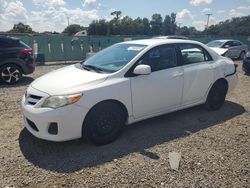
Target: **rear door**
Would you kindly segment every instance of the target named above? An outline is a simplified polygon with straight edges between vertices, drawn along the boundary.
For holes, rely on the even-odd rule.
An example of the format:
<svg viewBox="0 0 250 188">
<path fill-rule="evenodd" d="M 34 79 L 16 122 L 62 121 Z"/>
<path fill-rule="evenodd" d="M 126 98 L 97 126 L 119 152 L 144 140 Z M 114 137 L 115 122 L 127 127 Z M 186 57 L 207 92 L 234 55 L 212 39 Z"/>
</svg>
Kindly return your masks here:
<svg viewBox="0 0 250 188">
<path fill-rule="evenodd" d="M 234 58 L 236 58 L 240 57 L 240 55 L 243 50 L 243 46 L 241 42 L 237 41 L 233 41 L 233 47 L 231 49 L 232 53 Z"/>
<path fill-rule="evenodd" d="M 227 56 L 231 58 L 235 58 L 238 57 L 237 47 L 235 47 L 234 41 L 230 41 L 226 42 L 223 46 L 223 48 L 227 48 L 228 49 L 227 54 Z"/>
<path fill-rule="evenodd" d="M 185 43 L 187 44 L 179 44 L 180 55 L 182 59 L 182 66 L 184 74 L 184 85 L 183 90 L 182 105 L 186 105 L 199 102 L 206 94 L 210 86 L 213 82 L 213 72 L 214 66 L 212 58 L 206 50 L 200 46 L 196 44 L 191 44 Z"/>
</svg>

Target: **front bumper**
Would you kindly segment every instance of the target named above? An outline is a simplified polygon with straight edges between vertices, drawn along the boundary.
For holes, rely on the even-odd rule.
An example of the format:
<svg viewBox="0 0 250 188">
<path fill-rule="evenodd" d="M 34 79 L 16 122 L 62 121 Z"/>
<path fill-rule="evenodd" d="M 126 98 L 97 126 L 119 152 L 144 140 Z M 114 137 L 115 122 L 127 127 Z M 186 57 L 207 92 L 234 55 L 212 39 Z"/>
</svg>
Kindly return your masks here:
<svg viewBox="0 0 250 188">
<path fill-rule="evenodd" d="M 24 124 L 30 133 L 39 138 L 52 141 L 65 141 L 80 138 L 82 137 L 82 129 L 83 121 L 89 109 L 83 107 L 76 104 L 74 104 L 55 109 L 47 108 L 40 108 L 35 106 L 37 105 L 32 105 L 28 103 L 26 98 L 27 97 L 23 96 L 22 101 L 22 108 L 23 114 Z M 49 131 L 51 125 L 57 123 L 57 133 L 52 135 Z M 40 96 L 47 95 L 35 89 L 30 89 L 32 94 L 37 96 L 37 92 Z"/>
</svg>

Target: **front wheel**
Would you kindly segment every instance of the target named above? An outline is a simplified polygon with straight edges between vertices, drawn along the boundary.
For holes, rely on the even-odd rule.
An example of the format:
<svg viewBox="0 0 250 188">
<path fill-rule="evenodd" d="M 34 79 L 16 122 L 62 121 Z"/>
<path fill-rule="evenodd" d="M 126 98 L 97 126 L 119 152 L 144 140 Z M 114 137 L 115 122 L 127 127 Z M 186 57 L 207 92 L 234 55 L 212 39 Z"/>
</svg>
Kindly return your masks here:
<svg viewBox="0 0 250 188">
<path fill-rule="evenodd" d="M 91 142 L 97 145 L 104 145 L 109 143 L 116 139 L 116 138 L 121 134 L 123 126 L 125 123 L 125 115 L 123 111 L 119 105 L 115 103 L 107 101 L 108 102 L 103 102 L 94 107 L 90 111 L 87 115 L 87 116 L 84 122 L 83 127 L 82 133 L 85 138 Z"/>
<path fill-rule="evenodd" d="M 223 81 L 218 81 L 216 82 L 215 82 L 210 90 L 205 103 L 205 107 L 209 110 L 217 110 L 221 108 L 225 101 L 226 96 L 228 88 L 227 83 Z"/>
<path fill-rule="evenodd" d="M 13 84 L 17 82 L 21 79 L 22 75 L 22 71 L 21 70 L 17 65 L 13 64 L 7 64 L 0 67 L 0 81 L 1 81 L 7 84 Z"/>
</svg>

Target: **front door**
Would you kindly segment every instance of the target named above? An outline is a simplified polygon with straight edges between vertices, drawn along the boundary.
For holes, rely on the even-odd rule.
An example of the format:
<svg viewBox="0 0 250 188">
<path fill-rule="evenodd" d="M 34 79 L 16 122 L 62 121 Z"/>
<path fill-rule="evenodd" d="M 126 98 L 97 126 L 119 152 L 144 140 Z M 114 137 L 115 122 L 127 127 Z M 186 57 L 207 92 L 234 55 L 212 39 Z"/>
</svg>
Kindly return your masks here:
<svg viewBox="0 0 250 188">
<path fill-rule="evenodd" d="M 139 75 L 131 78 L 131 89 L 132 95 L 133 113 L 135 119 L 140 118 L 144 116 L 148 116 L 166 111 L 166 110 L 180 106 L 182 96 L 183 80 L 183 72 L 182 68 L 178 65 L 176 51 L 174 45 L 163 45 L 154 48 L 149 51 L 139 60 L 138 64 L 145 64 L 151 66 L 151 74 L 147 75 Z"/>
</svg>

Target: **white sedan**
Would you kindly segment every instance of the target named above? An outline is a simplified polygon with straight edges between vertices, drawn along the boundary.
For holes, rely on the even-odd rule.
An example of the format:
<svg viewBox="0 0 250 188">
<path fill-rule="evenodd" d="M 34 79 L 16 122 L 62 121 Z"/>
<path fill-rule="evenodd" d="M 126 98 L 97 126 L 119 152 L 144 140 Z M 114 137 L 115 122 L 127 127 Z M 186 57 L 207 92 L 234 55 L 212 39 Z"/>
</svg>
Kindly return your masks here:
<svg viewBox="0 0 250 188">
<path fill-rule="evenodd" d="M 208 43 L 207 44 L 207 45 L 219 54 L 223 56 L 225 56 L 234 59 L 238 59 L 242 60 L 246 54 L 246 53 L 248 50 L 248 46 L 237 40 L 214 40 Z"/>
<path fill-rule="evenodd" d="M 22 106 L 24 117 L 24 123 L 27 129 L 35 136 L 39 138 L 54 141 L 64 141 L 84 137 L 88 140 L 96 144 L 106 144 L 111 142 L 119 136 L 125 124 L 129 124 L 159 115 L 202 104 L 209 110 L 217 110 L 223 105 L 227 93 L 234 88 L 237 82 L 236 67 L 232 60 L 225 57 L 220 56 L 208 47 L 198 42 L 188 40 L 170 39 L 150 39 L 144 40 L 130 41 L 116 44 L 101 51 L 83 63 L 65 67 L 47 74 L 35 80 L 28 88 L 22 100 Z"/>
</svg>

